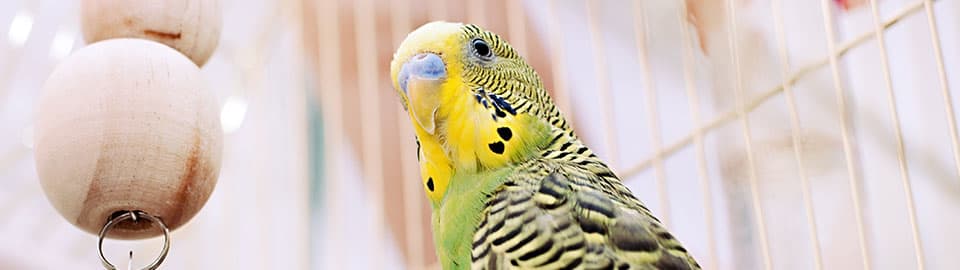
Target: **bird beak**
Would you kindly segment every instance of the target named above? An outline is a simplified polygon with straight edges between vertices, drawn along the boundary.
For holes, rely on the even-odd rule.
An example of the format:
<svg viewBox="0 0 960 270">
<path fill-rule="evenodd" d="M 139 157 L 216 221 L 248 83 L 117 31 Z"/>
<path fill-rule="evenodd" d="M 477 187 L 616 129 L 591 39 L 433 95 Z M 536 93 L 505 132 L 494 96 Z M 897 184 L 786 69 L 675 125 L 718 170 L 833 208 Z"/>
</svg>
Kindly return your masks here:
<svg viewBox="0 0 960 270">
<path fill-rule="evenodd" d="M 403 64 L 397 76 L 398 84 L 408 98 L 410 112 L 412 116 L 416 121 L 425 131 L 431 135 L 435 133 L 436 125 L 436 115 L 440 105 L 442 84 L 446 81 L 447 76 L 446 67 L 442 59 L 438 55 L 431 53 L 422 53 L 413 56 Z"/>
</svg>

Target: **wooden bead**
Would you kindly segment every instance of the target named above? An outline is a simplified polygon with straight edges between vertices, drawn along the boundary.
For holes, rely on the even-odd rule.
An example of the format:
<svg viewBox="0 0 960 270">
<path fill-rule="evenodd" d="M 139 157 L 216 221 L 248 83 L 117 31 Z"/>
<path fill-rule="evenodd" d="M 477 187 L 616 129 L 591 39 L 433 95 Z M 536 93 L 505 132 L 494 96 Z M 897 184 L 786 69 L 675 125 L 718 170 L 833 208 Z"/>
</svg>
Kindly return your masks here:
<svg viewBox="0 0 960 270">
<path fill-rule="evenodd" d="M 162 44 L 142 39 L 112 39 L 87 46 L 65 59 L 53 72 L 43 86 L 43 94 L 38 104 L 35 126 L 35 160 L 42 187 L 53 206 L 70 222 L 88 232 L 97 234 L 112 215 L 131 210 L 140 210 L 160 218 L 172 231 L 192 218 L 208 199 L 216 183 L 220 167 L 223 136 L 218 119 L 218 106 L 213 94 L 204 89 L 199 68 L 180 53 Z M 123 222 L 114 227 L 108 237 L 122 239 L 138 239 L 161 235 L 160 230 L 146 222 Z"/>
<path fill-rule="evenodd" d="M 123 0 L 81 0 L 81 23 L 85 39 L 89 43 L 114 38 L 141 38 L 153 40 L 175 48 L 187 56 L 199 66 L 203 66 L 210 57 L 217 46 L 222 26 L 222 18 L 219 0 L 141 0 L 137 1 Z"/>
</svg>

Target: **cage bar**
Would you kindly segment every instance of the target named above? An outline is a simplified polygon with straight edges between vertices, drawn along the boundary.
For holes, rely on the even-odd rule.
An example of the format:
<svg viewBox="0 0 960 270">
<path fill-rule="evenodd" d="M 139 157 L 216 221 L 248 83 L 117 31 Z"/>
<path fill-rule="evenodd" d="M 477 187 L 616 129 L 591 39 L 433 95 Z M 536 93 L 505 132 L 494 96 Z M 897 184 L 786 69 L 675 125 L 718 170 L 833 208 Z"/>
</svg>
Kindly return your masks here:
<svg viewBox="0 0 960 270">
<path fill-rule="evenodd" d="M 647 35 L 649 31 L 647 19 L 641 0 L 633 0 L 634 33 L 636 41 L 638 60 L 641 65 L 644 78 L 644 89 L 646 93 L 646 107 L 651 148 L 652 147 L 656 153 L 662 151 L 661 127 L 659 121 L 659 113 L 657 105 L 657 95 L 653 76 L 649 60 L 648 49 L 646 45 Z M 665 170 L 662 159 L 654 157 L 653 162 L 656 183 L 660 205 L 659 215 L 662 222 L 667 228 L 671 228 L 671 216 L 665 172 Z M 608 130 L 608 132 L 613 132 L 613 130 Z"/>
<path fill-rule="evenodd" d="M 782 92 L 784 85 L 777 85 L 753 98 L 740 107 L 727 111 L 684 137 L 664 147 L 662 152 L 654 153 L 651 157 L 626 168 L 620 175 L 624 178 L 631 176 L 652 167 L 654 157 L 665 159 L 693 143 L 694 138 L 698 133 L 702 135 L 738 118 L 738 111 L 742 110 L 746 113 L 750 112 Z M 876 35 L 871 31 L 862 34 L 836 48 L 830 55 L 819 60 L 802 66 L 788 76 L 787 81 L 788 85 L 793 85 L 803 77 L 814 71 L 829 64 L 831 57 L 840 58 L 850 50 L 864 43 Z M 884 21 L 882 28 L 886 29 L 899 22 L 905 17 L 918 11 L 923 7 L 924 0 L 920 0 L 906 6 L 897 12 L 891 18 Z"/>
<path fill-rule="evenodd" d="M 702 133 L 694 133 L 693 140 L 693 144 L 695 148 L 697 163 L 697 172 L 703 201 L 704 217 L 707 237 L 708 259 L 706 263 L 707 269 L 718 269 L 718 261 L 713 200 L 712 191 L 708 174 L 706 156 Z M 694 126 L 698 126 L 702 125 L 701 107 L 695 80 L 693 47 L 690 41 L 691 37 L 688 25 L 686 23 L 688 8 L 685 1 L 680 1 L 681 5 L 678 14 L 678 20 L 681 26 L 683 55 L 682 59 L 685 90 L 688 97 L 689 108 Z M 658 152 L 662 152 L 661 148 Z"/>
<path fill-rule="evenodd" d="M 857 173 L 855 161 L 853 155 L 853 148 L 850 136 L 848 118 L 847 103 L 839 72 L 838 61 L 839 56 L 835 54 L 829 57 L 829 64 L 834 84 L 837 102 L 839 109 L 840 128 L 841 132 L 843 148 L 846 162 L 852 202 L 855 209 L 855 218 L 861 255 L 865 269 L 870 269 L 868 246 L 866 242 L 865 229 L 863 218 L 863 209 L 861 205 L 861 198 L 858 183 L 859 177 Z M 827 44 L 829 52 L 836 51 L 835 32 L 831 9 L 831 3 L 827 0 L 822 0 L 821 3 L 824 23 L 827 36 Z"/>
<path fill-rule="evenodd" d="M 597 95 L 599 98 L 600 106 L 602 113 L 602 121 L 604 129 L 604 143 L 609 165 L 613 167 L 618 167 L 619 153 L 617 138 L 615 130 L 615 115 L 614 111 L 611 91 L 609 82 L 606 57 L 602 33 L 599 28 L 598 16 L 594 1 L 585 1 L 585 9 L 594 59 L 594 69 L 597 86 Z"/>
<path fill-rule="evenodd" d="M 794 155 L 797 163 L 799 176 L 801 185 L 801 192 L 807 223 L 808 230 L 810 231 L 813 256 L 815 269 L 823 269 L 823 264 L 821 244 L 819 240 L 819 234 L 817 227 L 815 212 L 813 207 L 810 183 L 805 164 L 803 160 L 802 129 L 794 92 L 792 86 L 786 79 L 788 75 L 790 62 L 786 42 L 781 1 L 775 0 L 771 2 L 771 9 L 777 42 L 780 61 L 781 84 L 790 115 L 792 144 L 794 149 Z"/>
<path fill-rule="evenodd" d="M 756 164 L 754 155 L 752 138 L 750 130 L 749 116 L 743 105 L 743 88 L 741 64 L 737 38 L 736 9 L 735 0 L 726 0 L 726 6 L 729 16 L 728 27 L 728 40 L 731 54 L 733 61 L 735 77 L 734 92 L 737 110 L 737 114 L 741 121 L 741 125 L 744 138 L 745 148 L 747 160 L 748 180 L 749 183 L 754 215 L 758 228 L 758 234 L 760 242 L 763 261 L 766 270 L 772 269 L 772 262 L 766 224 L 764 217 L 758 190 L 758 184 Z"/>
<path fill-rule="evenodd" d="M 324 128 L 324 140 L 325 150 L 324 157 L 339 157 L 345 152 L 344 125 L 342 114 L 343 109 L 342 82 L 340 48 L 340 30 L 337 0 L 323 0 L 318 3 L 316 13 L 319 19 L 317 21 L 318 37 L 327 37 L 318 39 L 318 54 L 321 61 L 329 64 L 319 66 L 320 99 L 322 103 L 323 121 L 328 128 Z M 335 220 L 338 214 L 335 209 L 341 209 L 340 204 L 346 200 L 341 196 L 343 175 L 341 160 L 337 158 L 325 158 L 325 165 L 326 207 L 331 210 L 327 212 L 326 219 Z M 332 240 L 327 245 L 334 243 L 341 243 L 346 240 L 338 223 L 334 222 L 329 224 L 326 237 Z M 326 269 L 336 269 L 336 258 L 328 257 L 324 263 Z M 332 246 L 323 246 L 326 251 L 332 250 Z"/>
<path fill-rule="evenodd" d="M 564 46 L 564 38 L 560 19 L 556 9 L 556 5 L 554 1 L 545 1 L 544 3 L 547 16 L 547 32 L 550 43 L 550 63 L 552 64 L 553 96 L 559 106 L 563 111 L 566 118 L 571 127 L 575 127 L 575 109 L 571 102 L 570 93 L 567 84 L 567 64 L 564 58 L 565 53 Z"/>
</svg>

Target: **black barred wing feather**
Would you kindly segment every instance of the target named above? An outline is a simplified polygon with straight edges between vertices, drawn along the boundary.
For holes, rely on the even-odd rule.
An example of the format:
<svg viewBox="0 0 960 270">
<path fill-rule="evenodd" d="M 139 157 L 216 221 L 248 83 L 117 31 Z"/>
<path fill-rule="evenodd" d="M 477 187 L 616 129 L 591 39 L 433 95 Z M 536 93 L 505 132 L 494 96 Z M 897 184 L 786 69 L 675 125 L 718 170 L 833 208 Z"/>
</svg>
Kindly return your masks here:
<svg viewBox="0 0 960 270">
<path fill-rule="evenodd" d="M 551 174 L 543 170 L 529 170 L 525 173 L 516 174 L 494 194 L 483 212 L 483 216 L 474 236 L 472 250 L 472 269 L 699 269 L 698 265 L 674 237 L 631 195 L 626 199 L 618 190 L 626 190 L 618 180 L 608 185 L 597 185 L 596 181 L 605 181 L 602 177 L 586 177 L 582 171 L 572 171 L 557 167 Z"/>
</svg>

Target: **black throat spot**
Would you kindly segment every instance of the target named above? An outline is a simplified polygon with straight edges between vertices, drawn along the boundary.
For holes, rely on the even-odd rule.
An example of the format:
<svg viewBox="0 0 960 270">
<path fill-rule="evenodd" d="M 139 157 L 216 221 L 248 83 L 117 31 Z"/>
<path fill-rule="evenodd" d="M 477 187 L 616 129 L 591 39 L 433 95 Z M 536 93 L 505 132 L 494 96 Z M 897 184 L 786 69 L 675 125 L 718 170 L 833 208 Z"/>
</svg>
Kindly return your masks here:
<svg viewBox="0 0 960 270">
<path fill-rule="evenodd" d="M 495 153 L 498 154 L 503 154 L 505 150 L 505 146 L 503 142 L 499 141 L 497 142 L 488 144 L 489 149 Z"/>
<path fill-rule="evenodd" d="M 512 138 L 512 130 L 508 127 L 501 127 L 496 129 L 498 134 L 503 140 L 508 141 Z"/>
</svg>

